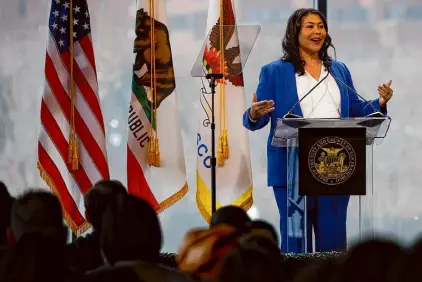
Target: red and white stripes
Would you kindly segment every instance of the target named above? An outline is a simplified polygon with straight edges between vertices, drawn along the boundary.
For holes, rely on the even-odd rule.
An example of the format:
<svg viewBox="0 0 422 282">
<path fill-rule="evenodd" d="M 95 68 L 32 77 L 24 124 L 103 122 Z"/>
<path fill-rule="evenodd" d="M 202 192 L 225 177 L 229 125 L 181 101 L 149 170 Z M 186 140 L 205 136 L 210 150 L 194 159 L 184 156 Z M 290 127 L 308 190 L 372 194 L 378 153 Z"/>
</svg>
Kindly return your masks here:
<svg viewBox="0 0 422 282">
<path fill-rule="evenodd" d="M 102 179 L 109 179 L 109 173 L 107 160 L 104 123 L 99 101 L 95 61 L 92 43 L 89 35 L 83 37 L 74 44 L 74 59 L 75 107 L 75 123 L 79 160 L 79 169 L 74 172 L 68 162 L 68 156 L 70 125 L 71 100 L 70 95 L 70 76 L 69 71 L 70 53 L 66 51 L 60 54 L 53 36 L 49 33 L 45 66 L 45 84 L 41 108 L 41 128 L 38 146 L 38 165 L 42 177 L 60 198 L 64 209 L 67 222 L 75 233 L 82 233 L 89 227 L 86 222 L 84 212 L 83 195 L 98 181 Z"/>
</svg>

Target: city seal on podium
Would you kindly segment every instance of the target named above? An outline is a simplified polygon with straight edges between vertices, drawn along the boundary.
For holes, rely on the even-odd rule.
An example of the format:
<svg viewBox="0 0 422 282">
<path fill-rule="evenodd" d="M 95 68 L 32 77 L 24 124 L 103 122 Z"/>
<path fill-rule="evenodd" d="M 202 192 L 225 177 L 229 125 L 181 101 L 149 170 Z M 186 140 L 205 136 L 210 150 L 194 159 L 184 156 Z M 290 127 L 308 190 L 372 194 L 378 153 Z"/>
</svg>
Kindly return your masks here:
<svg viewBox="0 0 422 282">
<path fill-rule="evenodd" d="M 347 181 L 354 173 L 356 166 L 356 154 L 351 144 L 342 138 L 333 136 L 329 137 L 325 137 L 314 143 L 308 154 L 308 163 L 310 171 L 315 178 L 320 182 L 326 185 L 338 185 Z"/>
</svg>

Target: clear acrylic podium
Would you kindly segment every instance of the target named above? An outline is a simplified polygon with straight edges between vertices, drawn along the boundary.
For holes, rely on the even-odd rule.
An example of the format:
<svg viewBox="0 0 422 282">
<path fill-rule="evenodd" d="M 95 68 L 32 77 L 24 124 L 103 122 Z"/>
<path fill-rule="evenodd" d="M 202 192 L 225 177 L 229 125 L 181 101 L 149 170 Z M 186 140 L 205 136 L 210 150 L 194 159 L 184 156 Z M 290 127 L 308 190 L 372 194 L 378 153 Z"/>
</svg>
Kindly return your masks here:
<svg viewBox="0 0 422 282">
<path fill-rule="evenodd" d="M 350 195 L 347 210 L 347 241 L 357 242 L 374 237 L 373 220 L 373 196 L 374 192 L 373 181 L 373 146 L 380 144 L 387 134 L 391 121 L 390 117 L 364 117 L 360 118 L 334 119 L 283 118 L 278 120 L 271 146 L 284 147 L 287 152 L 287 218 L 282 220 L 287 220 L 287 252 L 307 253 L 314 251 L 315 243 L 315 226 L 310 225 L 308 209 L 312 208 L 310 202 L 319 196 L 337 197 L 338 195 L 316 191 L 311 196 L 303 191 L 308 189 L 299 183 L 299 175 L 307 169 L 302 163 L 299 171 L 299 153 L 301 145 L 299 141 L 299 133 L 306 129 L 315 132 L 327 130 L 334 132 L 338 129 L 344 132 L 355 130 L 365 131 L 362 142 L 365 154 L 363 158 L 366 163 L 366 180 L 360 192 L 352 194 L 344 194 L 344 196 Z"/>
</svg>

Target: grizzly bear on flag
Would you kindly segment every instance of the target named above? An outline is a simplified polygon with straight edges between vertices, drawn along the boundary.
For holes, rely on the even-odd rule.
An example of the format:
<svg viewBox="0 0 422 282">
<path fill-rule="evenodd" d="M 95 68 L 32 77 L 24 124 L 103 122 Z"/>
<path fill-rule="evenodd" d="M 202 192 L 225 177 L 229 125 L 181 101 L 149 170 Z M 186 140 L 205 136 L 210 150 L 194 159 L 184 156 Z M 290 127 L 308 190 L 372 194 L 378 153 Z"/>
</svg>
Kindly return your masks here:
<svg viewBox="0 0 422 282">
<path fill-rule="evenodd" d="M 143 9 L 138 9 L 136 17 L 136 36 L 134 47 L 134 52 L 136 56 L 134 67 L 134 79 L 137 87 L 146 87 L 151 89 L 151 82 L 157 88 L 156 105 L 156 110 L 163 100 L 169 96 L 175 90 L 175 78 L 170 45 L 169 34 L 167 26 L 153 18 Z M 153 20 L 154 32 L 154 50 L 151 50 L 151 20 Z M 150 110 L 153 101 L 152 92 L 145 89 L 147 96 Z M 155 72 L 152 68 L 152 56 L 154 56 L 155 66 Z M 153 72 L 156 73 L 154 77 Z M 155 79 L 155 84 L 153 80 Z"/>
</svg>

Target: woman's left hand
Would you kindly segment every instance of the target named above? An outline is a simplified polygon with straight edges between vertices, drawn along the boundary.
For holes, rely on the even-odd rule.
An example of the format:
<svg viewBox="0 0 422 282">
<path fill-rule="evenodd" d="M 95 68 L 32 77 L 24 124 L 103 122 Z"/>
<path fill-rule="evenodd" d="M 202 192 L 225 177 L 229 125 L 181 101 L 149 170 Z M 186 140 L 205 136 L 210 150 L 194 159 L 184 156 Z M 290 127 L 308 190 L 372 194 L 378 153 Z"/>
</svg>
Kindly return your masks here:
<svg viewBox="0 0 422 282">
<path fill-rule="evenodd" d="M 391 86 L 392 80 L 389 80 L 386 84 L 380 85 L 378 86 L 379 98 L 379 103 L 381 107 L 385 107 L 387 103 L 391 98 L 393 94 L 393 89 L 389 86 Z"/>
</svg>

